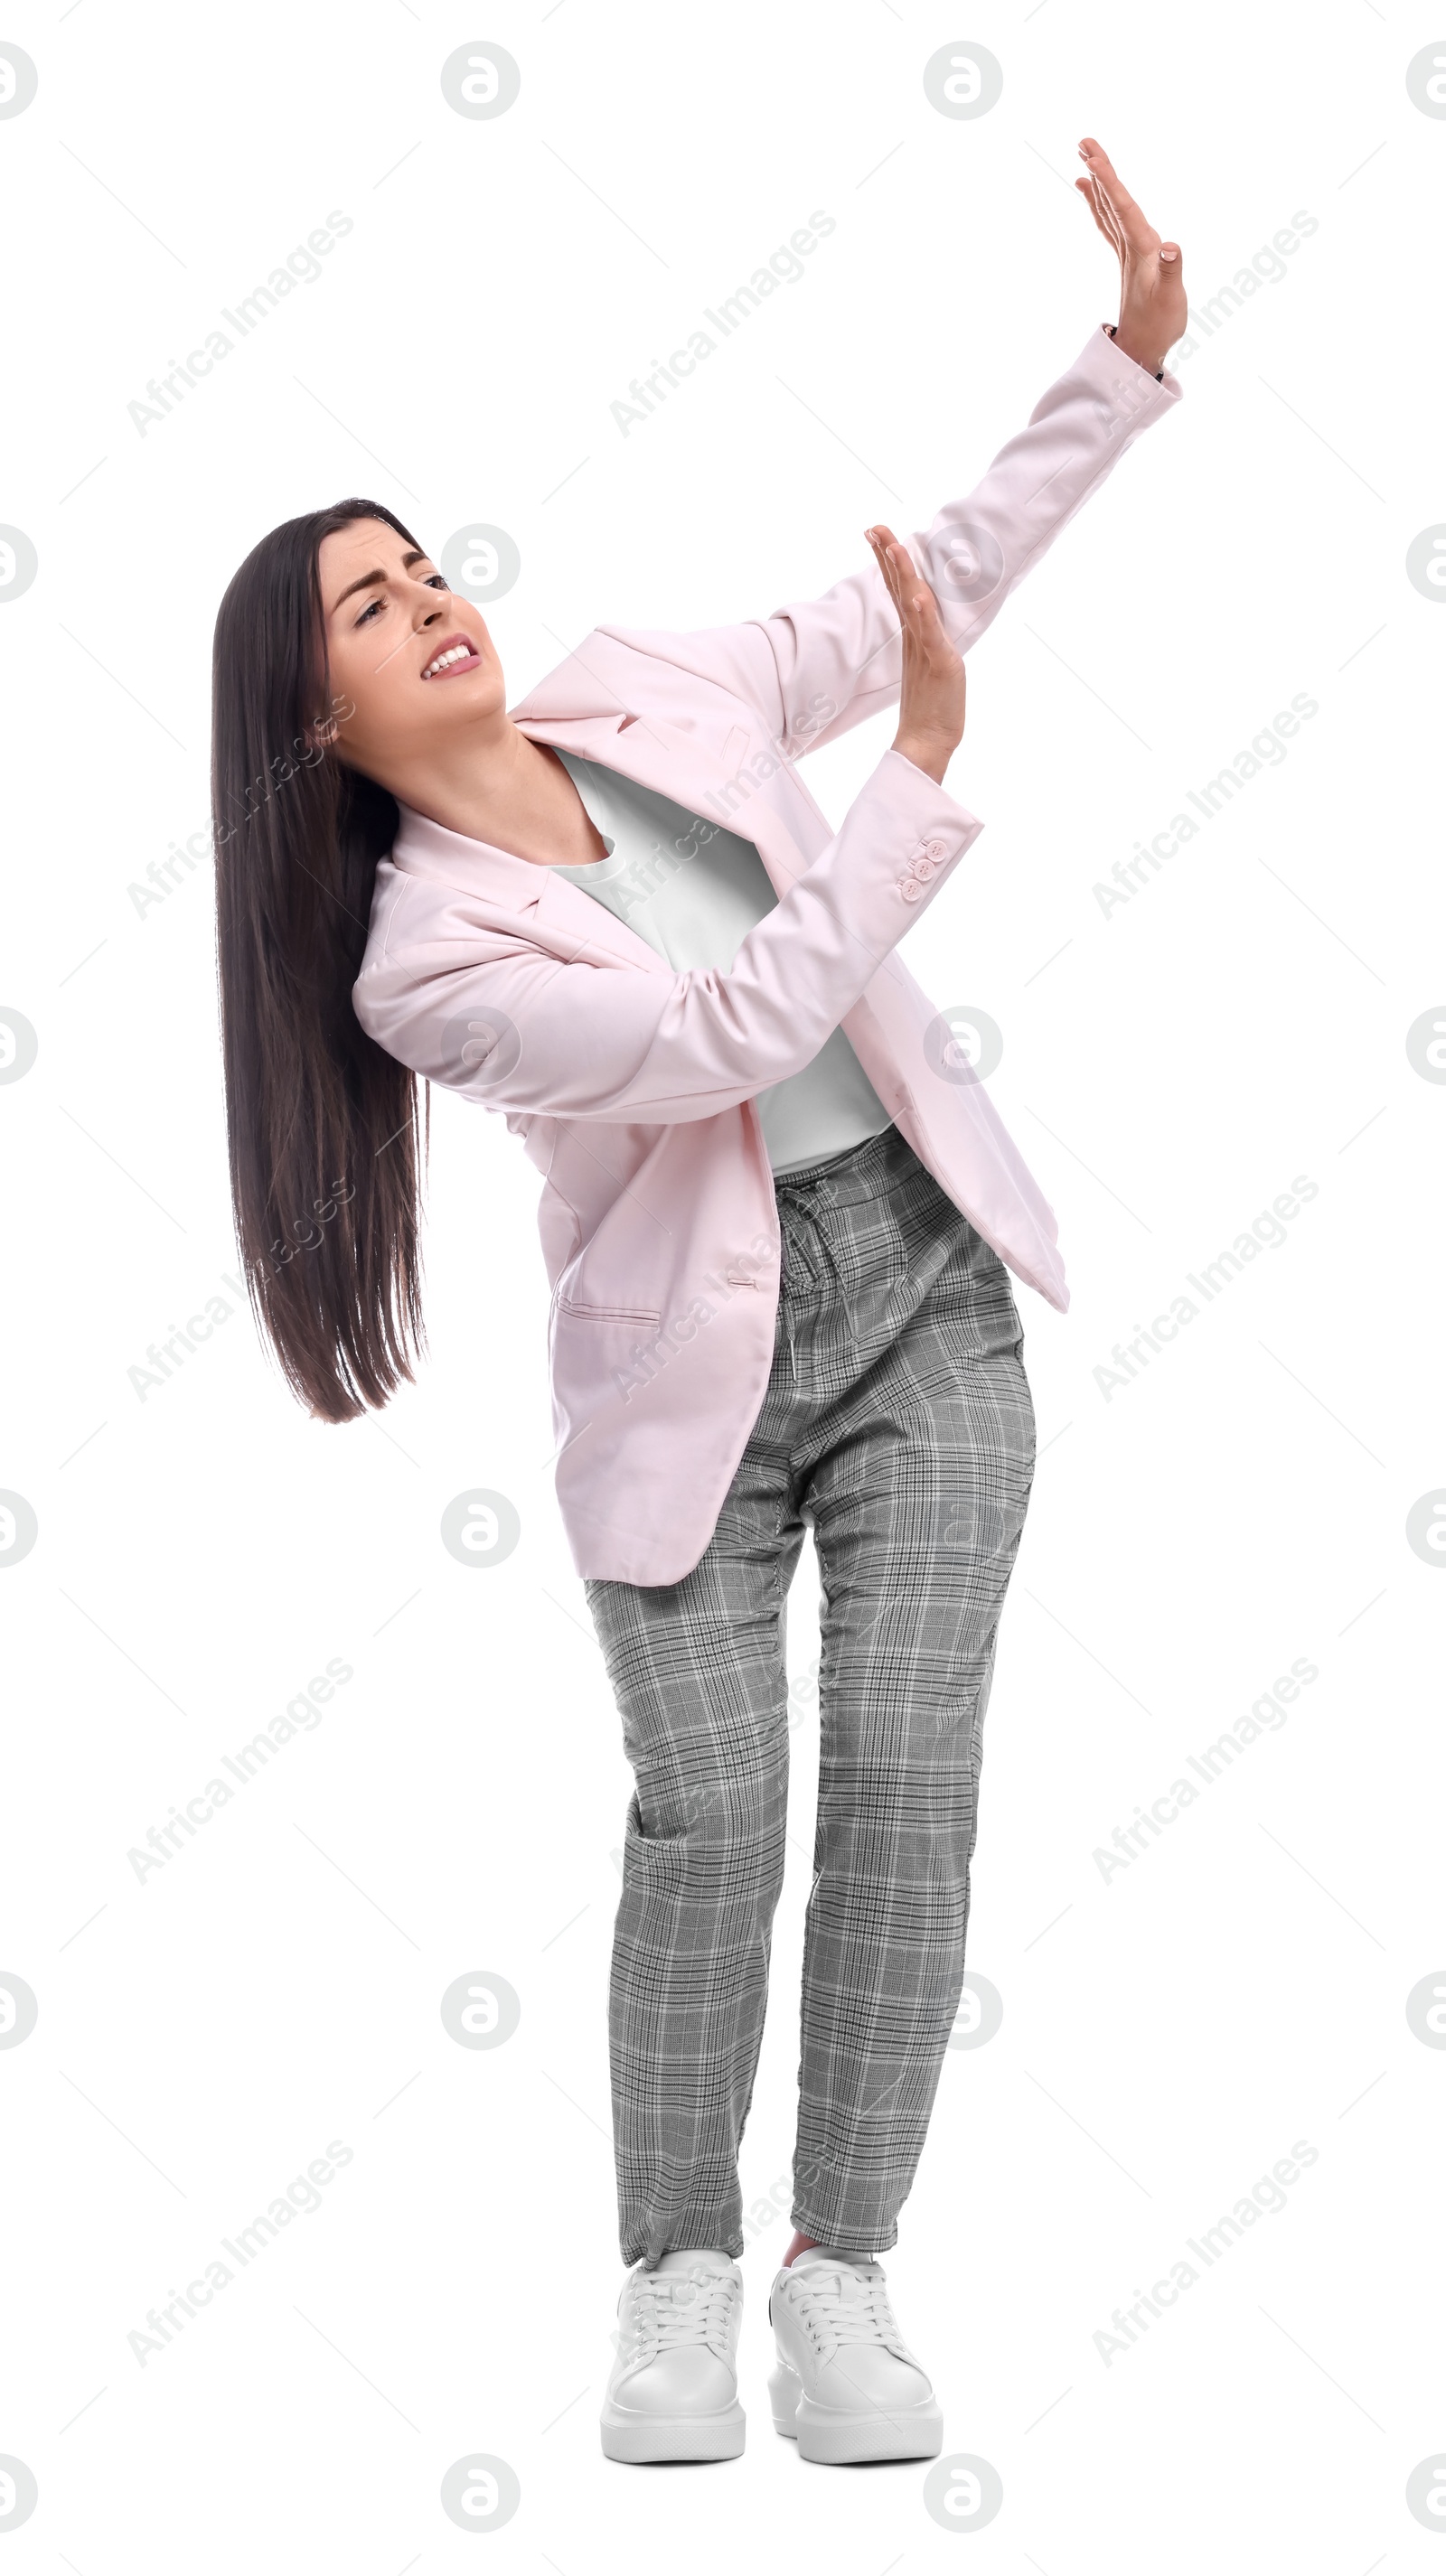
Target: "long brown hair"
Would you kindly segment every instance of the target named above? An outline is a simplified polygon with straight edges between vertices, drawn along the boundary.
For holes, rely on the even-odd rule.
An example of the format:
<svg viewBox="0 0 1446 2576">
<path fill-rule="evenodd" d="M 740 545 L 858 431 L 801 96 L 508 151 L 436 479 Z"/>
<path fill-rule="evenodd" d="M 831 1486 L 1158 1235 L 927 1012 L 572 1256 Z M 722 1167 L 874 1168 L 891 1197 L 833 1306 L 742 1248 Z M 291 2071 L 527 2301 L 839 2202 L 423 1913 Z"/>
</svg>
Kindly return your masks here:
<svg viewBox="0 0 1446 2576">
<path fill-rule="evenodd" d="M 340 761 L 328 734 L 343 709 L 330 696 L 317 556 L 324 538 L 362 518 L 376 518 L 416 543 L 391 510 L 359 497 L 277 526 L 240 565 L 220 605 L 214 634 L 212 772 L 219 989 L 233 1210 L 238 1246 L 253 1309 L 292 1390 L 318 1418 L 340 1423 L 387 1402 L 423 1345 L 420 1305 L 420 1182 L 427 1146 L 416 1077 L 363 1032 L 350 1002 L 366 943 L 376 862 L 393 847 L 400 816 L 393 796 Z"/>
</svg>

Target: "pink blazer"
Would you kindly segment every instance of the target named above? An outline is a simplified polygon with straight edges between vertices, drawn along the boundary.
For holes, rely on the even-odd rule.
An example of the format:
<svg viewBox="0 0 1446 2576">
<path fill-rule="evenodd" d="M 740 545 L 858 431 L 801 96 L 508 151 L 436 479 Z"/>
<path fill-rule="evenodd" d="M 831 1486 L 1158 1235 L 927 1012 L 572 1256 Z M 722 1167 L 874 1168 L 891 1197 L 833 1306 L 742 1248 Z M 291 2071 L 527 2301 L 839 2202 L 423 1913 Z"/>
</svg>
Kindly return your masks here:
<svg viewBox="0 0 1446 2576">
<path fill-rule="evenodd" d="M 872 561 L 821 596 L 758 620 L 690 634 L 599 628 L 511 712 L 528 736 L 608 765 L 754 841 L 780 900 L 741 944 L 731 970 L 676 973 L 635 932 L 549 868 L 452 832 L 406 806 L 394 851 L 378 865 L 367 947 L 352 998 L 360 1024 L 402 1063 L 504 1115 L 543 1177 L 538 1223 L 552 1295 L 549 1336 L 558 1500 L 578 1575 L 657 1586 L 682 1580 L 704 1552 L 765 1392 L 772 1362 L 780 1272 L 779 1222 L 755 1095 L 802 1068 L 841 1022 L 881 1100 L 924 1164 L 1015 1274 L 1062 1312 L 1069 1304 L 1053 1215 L 977 1078 L 954 1060 L 941 1070 L 937 1011 L 893 951 L 945 886 L 982 825 L 900 753 L 887 749 L 836 831 L 803 786 L 796 760 L 899 698 L 899 623 Z M 1181 397 L 1117 351 L 1102 327 L 969 494 L 908 542 L 963 650 L 1137 436 Z"/>
</svg>

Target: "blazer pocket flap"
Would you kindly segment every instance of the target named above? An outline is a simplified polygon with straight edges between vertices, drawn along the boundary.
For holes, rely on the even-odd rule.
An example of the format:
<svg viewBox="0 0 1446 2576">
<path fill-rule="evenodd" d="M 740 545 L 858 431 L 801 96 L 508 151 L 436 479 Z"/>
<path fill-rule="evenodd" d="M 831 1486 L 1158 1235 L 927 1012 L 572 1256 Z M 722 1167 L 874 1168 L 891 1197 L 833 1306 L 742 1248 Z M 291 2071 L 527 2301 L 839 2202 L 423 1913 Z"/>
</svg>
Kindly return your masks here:
<svg viewBox="0 0 1446 2576">
<path fill-rule="evenodd" d="M 559 1296 L 557 1303 L 558 1312 L 582 1320 L 616 1322 L 632 1325 L 661 1327 L 661 1311 L 615 1305 L 585 1302 Z"/>
</svg>

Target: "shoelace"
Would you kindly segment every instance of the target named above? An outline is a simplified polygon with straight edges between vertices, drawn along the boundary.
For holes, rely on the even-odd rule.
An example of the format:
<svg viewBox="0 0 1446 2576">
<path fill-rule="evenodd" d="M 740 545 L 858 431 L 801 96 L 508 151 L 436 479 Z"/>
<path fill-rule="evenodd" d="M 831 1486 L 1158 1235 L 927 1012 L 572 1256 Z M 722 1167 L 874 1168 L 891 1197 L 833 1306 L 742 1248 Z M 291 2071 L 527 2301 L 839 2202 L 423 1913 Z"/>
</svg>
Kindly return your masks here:
<svg viewBox="0 0 1446 2576">
<path fill-rule="evenodd" d="M 791 2272 L 786 2295 L 802 2310 L 804 2322 L 813 2333 L 820 2325 L 841 2343 L 881 2345 L 902 2354 L 905 2348 L 891 2309 L 886 2284 L 881 2275 L 831 2270 L 818 2266 L 803 2273 Z"/>
<path fill-rule="evenodd" d="M 663 2349 L 689 2344 L 725 2345 L 739 2284 L 731 2276 L 700 2268 L 686 2273 L 659 2274 L 640 2271 L 634 2275 L 633 2296 L 640 2339 Z"/>
</svg>

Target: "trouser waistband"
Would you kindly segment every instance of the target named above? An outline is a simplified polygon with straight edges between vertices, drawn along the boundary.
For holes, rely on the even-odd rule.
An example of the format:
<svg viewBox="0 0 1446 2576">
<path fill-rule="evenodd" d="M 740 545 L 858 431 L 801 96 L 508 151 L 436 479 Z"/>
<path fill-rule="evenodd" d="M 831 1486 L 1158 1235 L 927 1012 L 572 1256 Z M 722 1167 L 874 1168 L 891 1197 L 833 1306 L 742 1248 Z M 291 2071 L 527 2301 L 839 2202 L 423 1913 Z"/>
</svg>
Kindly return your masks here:
<svg viewBox="0 0 1446 2576">
<path fill-rule="evenodd" d="M 918 1157 L 897 1125 L 891 1123 L 880 1132 L 843 1151 L 797 1169 L 774 1174 L 775 1196 L 818 1189 L 833 1205 L 862 1201 L 921 1168 Z"/>
</svg>

